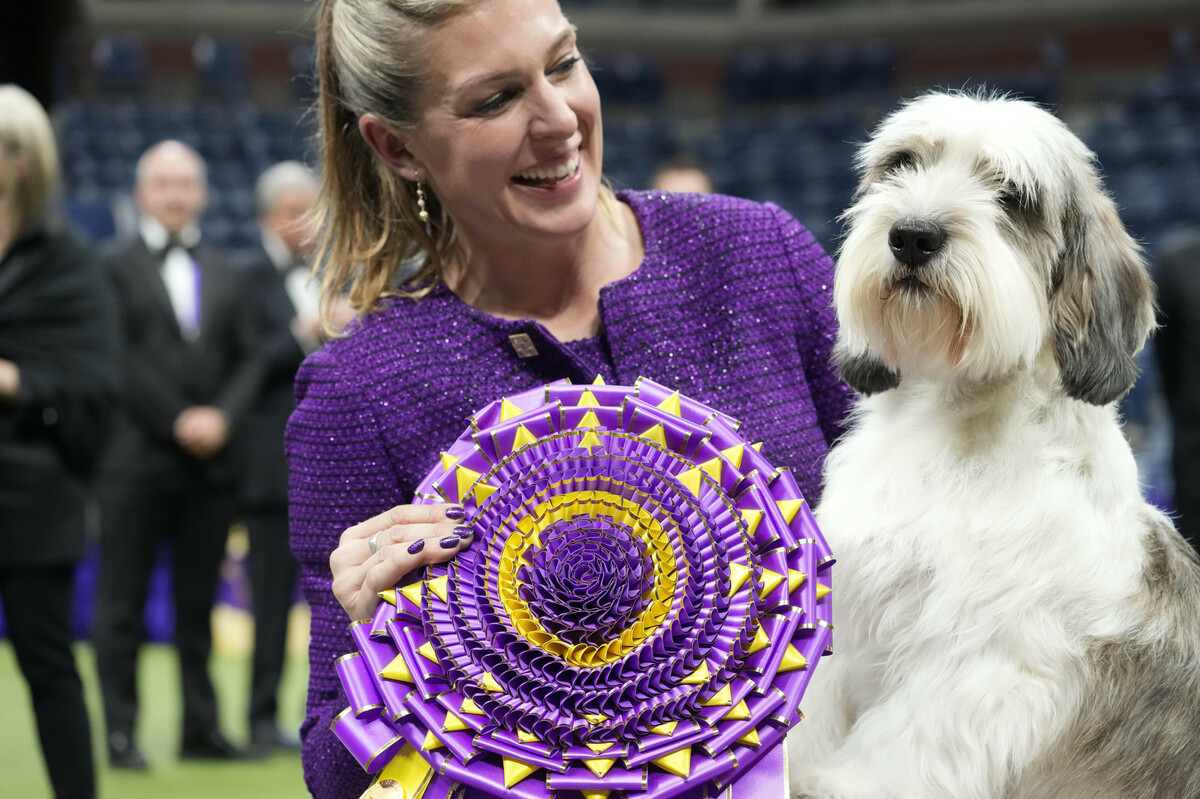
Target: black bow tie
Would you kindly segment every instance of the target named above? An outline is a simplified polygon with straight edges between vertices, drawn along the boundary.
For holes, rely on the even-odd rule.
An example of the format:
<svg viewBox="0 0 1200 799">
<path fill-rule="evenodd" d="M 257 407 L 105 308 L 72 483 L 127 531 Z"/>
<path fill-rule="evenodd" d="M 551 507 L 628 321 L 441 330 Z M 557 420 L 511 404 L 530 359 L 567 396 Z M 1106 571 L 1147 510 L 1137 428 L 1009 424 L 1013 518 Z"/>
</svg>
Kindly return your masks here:
<svg viewBox="0 0 1200 799">
<path fill-rule="evenodd" d="M 193 248 L 185 245 L 179 237 L 172 235 L 164 246 L 155 251 L 155 255 L 160 263 L 164 261 L 171 250 L 178 248 L 182 249 L 190 255 Z"/>
</svg>

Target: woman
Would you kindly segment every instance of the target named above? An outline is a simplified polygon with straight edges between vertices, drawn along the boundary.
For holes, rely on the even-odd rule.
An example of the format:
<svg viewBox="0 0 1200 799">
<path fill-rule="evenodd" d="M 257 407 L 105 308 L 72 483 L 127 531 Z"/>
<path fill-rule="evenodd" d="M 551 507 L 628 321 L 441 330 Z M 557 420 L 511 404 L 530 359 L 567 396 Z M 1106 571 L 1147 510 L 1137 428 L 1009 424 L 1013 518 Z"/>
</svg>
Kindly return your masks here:
<svg viewBox="0 0 1200 799">
<path fill-rule="evenodd" d="M 99 454 L 105 422 L 115 394 L 117 348 L 114 312 L 99 265 L 82 242 L 48 221 L 49 201 L 59 172 L 53 129 L 44 111 L 32 96 L 14 85 L 0 86 L 0 599 L 18 662 L 30 688 L 42 749 L 56 797 L 94 797 L 95 778 L 87 712 L 72 649 L 71 612 L 75 563 L 84 556 L 84 481 Z"/>
<path fill-rule="evenodd" d="M 603 186 L 600 99 L 556 0 L 326 0 L 318 28 L 319 96 L 324 165 L 322 196 L 326 294 L 346 284 L 361 317 L 349 332 L 309 358 L 297 377 L 297 408 L 289 425 L 293 549 L 302 563 L 304 588 L 312 609 L 310 707 L 303 729 L 306 783 L 316 798 L 358 796 L 369 780 L 330 732 L 330 723 L 346 704 L 333 669 L 334 659 L 352 649 L 347 622 L 370 617 L 382 591 L 416 568 L 451 557 L 471 541 L 460 506 L 409 506 L 416 485 L 465 426 L 469 414 L 494 399 L 561 378 L 629 384 L 643 374 L 744 420 L 742 431 L 764 440 L 772 461 L 791 466 L 808 498 L 816 499 L 824 453 L 839 431 L 849 395 L 827 363 L 835 332 L 830 300 L 832 264 L 813 237 L 781 209 L 715 195 L 613 194 Z"/>
</svg>

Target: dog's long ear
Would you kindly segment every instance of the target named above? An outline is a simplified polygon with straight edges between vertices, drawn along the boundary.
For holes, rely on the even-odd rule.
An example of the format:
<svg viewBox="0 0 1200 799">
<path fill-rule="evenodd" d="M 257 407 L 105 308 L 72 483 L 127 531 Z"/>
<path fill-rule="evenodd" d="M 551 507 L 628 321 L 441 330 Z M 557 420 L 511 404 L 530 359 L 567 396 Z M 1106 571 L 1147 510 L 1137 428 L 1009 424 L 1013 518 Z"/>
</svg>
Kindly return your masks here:
<svg viewBox="0 0 1200 799">
<path fill-rule="evenodd" d="M 854 353 L 840 341 L 834 347 L 832 358 L 840 378 L 858 393 L 868 395 L 896 388 L 900 382 L 900 374 L 890 369 L 879 359 L 869 352 Z"/>
<path fill-rule="evenodd" d="M 1095 405 L 1106 405 L 1124 395 L 1133 385 L 1139 372 L 1134 359 L 1154 324 L 1153 287 L 1139 246 L 1122 226 L 1113 203 L 1100 187 L 1098 178 L 1093 174 L 1079 186 L 1063 215 L 1064 250 L 1052 276 L 1052 293 L 1050 304 L 1056 357 L 1063 386 L 1068 395 Z"/>
</svg>

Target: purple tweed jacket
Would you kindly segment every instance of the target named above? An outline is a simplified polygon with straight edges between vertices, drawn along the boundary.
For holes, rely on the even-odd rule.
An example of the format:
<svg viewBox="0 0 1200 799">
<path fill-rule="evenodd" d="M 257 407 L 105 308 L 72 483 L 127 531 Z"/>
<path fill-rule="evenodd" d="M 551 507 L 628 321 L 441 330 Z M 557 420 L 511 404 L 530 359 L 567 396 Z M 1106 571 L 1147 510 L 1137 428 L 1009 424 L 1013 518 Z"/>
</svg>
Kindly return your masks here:
<svg viewBox="0 0 1200 799">
<path fill-rule="evenodd" d="M 773 463 L 790 467 L 809 502 L 818 500 L 824 455 L 841 430 L 851 396 L 829 364 L 836 323 L 831 305 L 832 261 L 808 231 L 778 207 L 717 195 L 676 195 L 655 193 L 621 193 L 638 217 L 645 239 L 645 260 L 635 273 L 602 289 L 599 308 L 611 360 L 607 365 L 593 361 L 598 348 L 559 343 L 536 322 L 501 320 L 472 309 L 441 284 L 421 301 L 397 299 L 367 318 L 350 334 L 308 357 L 296 380 L 297 407 L 288 427 L 292 546 L 302 566 L 302 585 L 312 611 L 308 711 L 302 730 L 304 773 L 308 788 L 316 799 L 350 799 L 363 793 L 370 780 L 330 731 L 331 720 L 347 705 L 334 670 L 334 660 L 353 649 L 346 616 L 332 594 L 329 556 L 344 529 L 398 504 L 411 502 L 416 485 L 466 426 L 468 416 L 492 400 L 562 378 L 591 383 L 599 370 L 624 385 L 644 375 L 743 420 L 741 431 L 748 439 L 766 442 L 763 451 Z M 526 334 L 537 353 L 518 352 L 509 336 Z"/>
</svg>

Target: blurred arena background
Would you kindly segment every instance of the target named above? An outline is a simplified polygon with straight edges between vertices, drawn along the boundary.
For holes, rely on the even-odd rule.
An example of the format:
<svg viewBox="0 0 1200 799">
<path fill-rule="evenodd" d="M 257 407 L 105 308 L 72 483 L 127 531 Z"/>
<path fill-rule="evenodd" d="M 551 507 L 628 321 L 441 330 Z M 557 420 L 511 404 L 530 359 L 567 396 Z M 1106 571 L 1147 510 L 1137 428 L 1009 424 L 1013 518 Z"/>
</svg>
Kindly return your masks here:
<svg viewBox="0 0 1200 799">
<path fill-rule="evenodd" d="M 726 0 L 561 0 L 579 32 L 604 104 L 606 172 L 616 187 L 644 188 L 657 163 L 685 152 L 707 165 L 718 191 L 777 203 L 791 211 L 834 253 L 840 233 L 837 218 L 854 190 L 853 152 L 885 111 L 926 89 L 986 87 L 1027 97 L 1053 108 L 1095 151 L 1125 220 L 1153 258 L 1165 241 L 1200 224 L 1200 0 Z M 165 138 L 183 139 L 209 162 L 210 200 L 203 226 L 206 239 L 234 252 L 257 242 L 253 184 L 261 170 L 285 158 L 313 161 L 311 102 L 313 91 L 313 0 L 42 0 L 7 4 L 0 30 L 0 81 L 23 84 L 49 108 L 58 128 L 64 175 L 62 202 L 66 216 L 98 243 L 129 231 L 135 219 L 130 193 L 135 161 L 149 144 Z M 211 774 L 231 773 L 218 789 L 231 797 L 304 796 L 297 759 L 281 755 L 258 780 L 248 781 L 245 765 L 190 767 L 148 778 L 103 775 L 106 796 L 208 796 L 214 792 Z M 1150 354 L 1143 352 L 1144 376 L 1123 405 L 1149 499 L 1169 509 L 1168 424 Z M 245 532 L 232 533 L 217 634 L 224 705 L 244 703 L 250 620 L 244 582 Z M 36 796 L 44 790 L 41 775 L 20 779 L 39 762 L 30 719 L 22 718 L 0 730 L 0 797 Z M 288 677 L 299 717 L 303 691 L 305 616 L 297 607 Z M 150 638 L 162 641 L 170 635 L 171 613 L 164 575 L 155 584 L 147 621 Z M 18 709 L 28 704 L 10 651 L 0 647 L 0 704 Z M 88 637 L 94 558 L 80 568 L 78 631 Z M 147 655 L 166 702 L 176 695 L 166 650 Z M 169 714 L 150 720 L 170 740 L 177 725 Z M 162 742 L 163 760 L 174 747 Z"/>
</svg>

